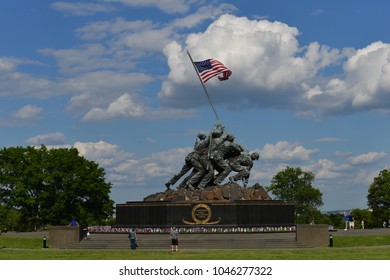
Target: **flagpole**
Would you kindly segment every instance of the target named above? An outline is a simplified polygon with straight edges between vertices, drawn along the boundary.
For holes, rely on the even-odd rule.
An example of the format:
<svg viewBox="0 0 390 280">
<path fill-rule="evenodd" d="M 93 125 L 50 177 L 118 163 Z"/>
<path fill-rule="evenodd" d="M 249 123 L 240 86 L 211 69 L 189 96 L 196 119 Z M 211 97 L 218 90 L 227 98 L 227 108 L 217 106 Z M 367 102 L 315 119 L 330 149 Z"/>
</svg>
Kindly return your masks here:
<svg viewBox="0 0 390 280">
<path fill-rule="evenodd" d="M 205 86 L 205 85 L 202 80 L 198 71 L 190 54 L 188 50 L 187 49 L 187 53 L 190 59 L 200 81 L 202 85 L 206 95 L 208 99 L 216 117 L 218 122 L 220 122 L 220 119 L 216 111 L 212 102 L 209 94 Z"/>
</svg>

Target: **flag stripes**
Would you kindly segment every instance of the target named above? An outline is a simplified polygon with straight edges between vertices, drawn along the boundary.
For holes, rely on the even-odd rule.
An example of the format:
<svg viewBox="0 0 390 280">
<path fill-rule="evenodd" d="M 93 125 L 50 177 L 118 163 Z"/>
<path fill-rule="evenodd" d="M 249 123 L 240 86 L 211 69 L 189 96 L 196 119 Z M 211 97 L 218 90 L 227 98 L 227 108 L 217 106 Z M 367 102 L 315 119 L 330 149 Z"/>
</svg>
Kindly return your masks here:
<svg viewBox="0 0 390 280">
<path fill-rule="evenodd" d="M 213 59 L 208 59 L 203 61 L 197 62 L 193 62 L 196 67 L 203 83 L 205 83 L 210 79 L 217 75 L 223 73 L 221 74 L 223 75 L 218 77 L 220 81 L 227 80 L 232 73 L 232 71 L 225 66 L 224 65 L 224 64 L 217 60 Z"/>
</svg>

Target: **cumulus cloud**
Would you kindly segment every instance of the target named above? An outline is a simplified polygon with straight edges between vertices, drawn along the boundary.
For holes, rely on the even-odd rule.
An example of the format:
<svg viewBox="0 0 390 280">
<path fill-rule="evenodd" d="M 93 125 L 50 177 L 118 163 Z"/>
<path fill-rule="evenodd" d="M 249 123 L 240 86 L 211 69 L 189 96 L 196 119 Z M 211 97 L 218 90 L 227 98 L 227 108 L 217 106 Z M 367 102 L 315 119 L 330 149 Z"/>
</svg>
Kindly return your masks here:
<svg viewBox="0 0 390 280">
<path fill-rule="evenodd" d="M 19 120 L 29 120 L 38 118 L 43 109 L 40 107 L 31 105 L 27 105 L 21 108 L 17 111 L 13 113 L 14 118 L 18 119 Z"/>
<path fill-rule="evenodd" d="M 377 177 L 382 169 L 369 170 L 365 169 L 359 169 L 354 176 L 353 181 L 356 184 L 364 184 L 368 187 L 369 186 L 374 182 L 374 178 Z"/>
<path fill-rule="evenodd" d="M 81 156 L 84 156 L 91 160 L 100 161 L 104 159 L 105 160 L 115 158 L 120 154 L 119 148 L 116 144 L 109 143 L 102 141 L 98 141 L 100 142 L 77 142 L 73 145 L 79 152 Z"/>
<path fill-rule="evenodd" d="M 64 144 L 66 139 L 65 137 L 62 133 L 58 132 L 53 132 L 55 133 L 51 133 L 39 135 L 32 137 L 26 140 L 26 142 L 28 145 L 37 146 L 44 144 L 45 145 L 62 145 Z"/>
<path fill-rule="evenodd" d="M 118 175 L 125 176 L 125 174 L 121 174 L 115 171 L 115 168 L 123 163 L 123 162 L 134 161 L 133 157 L 134 157 L 133 153 L 121 150 L 119 146 L 115 144 L 106 142 L 101 140 L 97 142 L 75 142 L 72 146 L 78 150 L 80 155 L 90 160 L 97 162 L 102 167 L 106 169 L 110 176 L 120 176 Z"/>
<path fill-rule="evenodd" d="M 132 118 L 153 119 L 160 119 L 183 118 L 192 118 L 196 116 L 196 111 L 192 109 L 188 109 L 186 110 L 182 109 L 160 108 L 153 108 L 144 103 L 139 100 L 139 96 L 132 94 L 127 93 L 122 95 L 111 103 L 105 108 L 97 107 L 93 108 L 84 115 L 83 120 L 86 121 L 99 121 L 106 120 L 118 117 Z"/>
<path fill-rule="evenodd" d="M 144 116 L 144 112 L 143 105 L 137 103 L 133 100 L 133 96 L 129 94 L 124 94 L 117 99 L 108 106 L 107 109 L 95 108 L 91 109 L 83 118 L 85 121 L 94 120 L 102 120 L 109 119 L 115 117 L 121 116 L 126 117 L 133 117 L 135 118 Z"/>
<path fill-rule="evenodd" d="M 317 163 L 308 166 L 308 169 L 312 171 L 315 175 L 315 178 L 319 180 L 333 179 L 341 177 L 343 174 L 339 165 L 332 161 L 328 159 L 319 159 Z"/>
<path fill-rule="evenodd" d="M 141 158 L 138 161 L 136 166 L 132 165 L 127 166 L 129 169 L 125 170 L 130 173 L 130 179 L 139 183 L 144 183 L 152 180 L 158 178 L 162 179 L 162 178 L 166 179 L 176 174 L 180 170 L 181 166 L 184 162 L 184 160 L 188 153 L 192 151 L 192 147 L 187 147 L 185 148 L 178 148 L 160 152 L 154 153 L 149 157 Z"/>
<path fill-rule="evenodd" d="M 193 50 L 192 55 L 195 60 L 202 60 L 212 57 L 221 61 L 232 70 L 233 74 L 227 83 L 230 85 L 214 93 L 217 101 L 229 102 L 232 97 L 237 104 L 237 92 L 240 92 L 240 99 L 248 99 L 251 106 L 270 106 L 281 107 L 287 104 L 297 107 L 301 99 L 302 85 L 306 81 L 315 77 L 319 70 L 339 60 L 341 54 L 338 50 L 327 47 L 314 42 L 305 47 L 300 47 L 297 38 L 300 30 L 280 22 L 272 22 L 265 20 L 250 20 L 244 17 L 238 17 L 231 15 L 222 15 L 209 26 L 204 33 L 189 34 L 184 47 L 177 42 L 173 42 L 164 49 L 164 53 L 167 59 L 170 70 L 168 78 L 163 84 L 159 96 L 163 103 L 175 106 L 180 93 L 185 90 L 195 93 L 191 88 L 197 81 L 194 75 L 194 71 L 185 51 Z M 209 87 L 214 87 L 218 81 L 211 81 Z M 189 102 L 194 102 L 190 97 Z"/>
<path fill-rule="evenodd" d="M 286 141 L 280 141 L 275 144 L 265 144 L 263 148 L 260 152 L 260 155 L 262 159 L 270 161 L 289 161 L 287 162 L 296 161 L 300 161 L 309 160 L 310 156 L 318 152 L 316 149 L 307 149 L 298 143 L 290 143 Z"/>
<path fill-rule="evenodd" d="M 119 73 L 112 71 L 97 71 L 80 75 L 76 77 L 65 79 L 59 86 L 63 92 L 71 92 L 75 95 L 70 100 L 67 109 L 69 112 L 83 113 L 87 112 L 93 108 L 105 105 L 114 101 L 126 91 L 126 89 L 131 89 L 135 91 L 141 90 L 143 86 L 144 86 L 152 81 L 151 77 L 145 74 L 139 73 Z"/>
<path fill-rule="evenodd" d="M 41 107 L 36 106 L 32 105 L 26 105 L 21 108 L 17 110 L 10 113 L 10 117 L 6 118 L 0 118 L 0 126 L 23 126 L 30 125 L 40 119 L 43 108 Z"/>
<path fill-rule="evenodd" d="M 386 44 L 382 42 L 374 42 L 366 47 L 356 50 L 351 50 L 348 58 L 343 65 L 344 72 L 343 76 L 333 78 L 323 85 L 318 85 L 307 88 L 305 102 L 315 106 L 327 113 L 348 113 L 360 110 L 384 110 L 388 111 L 390 100 L 387 93 L 390 91 L 390 58 L 390 44 Z M 313 93 L 309 94 L 310 90 Z"/>
<path fill-rule="evenodd" d="M 386 153 L 382 152 L 368 152 L 370 153 L 362 154 L 361 154 L 357 156 L 348 158 L 348 162 L 352 165 L 365 165 L 369 164 L 376 163 L 382 159 L 386 156 Z"/>
<path fill-rule="evenodd" d="M 170 106 L 181 107 L 205 105 L 205 102 L 196 98 L 199 89 L 193 86 L 198 82 L 185 50 L 190 50 L 195 61 L 210 58 L 218 59 L 233 71 L 231 78 L 223 83 L 216 80 L 210 80 L 207 85 L 213 92 L 214 103 L 225 104 L 232 108 L 262 107 L 273 108 L 294 108 L 299 116 L 308 117 L 327 115 L 333 113 L 346 114 L 359 110 L 388 110 L 389 101 L 388 94 L 390 87 L 390 44 L 375 42 L 361 49 L 355 50 L 351 48 L 340 50 L 313 42 L 303 47 L 299 43 L 299 30 L 284 23 L 265 20 L 251 20 L 247 18 L 230 15 L 222 15 L 203 32 L 188 34 L 185 43 L 174 41 L 166 46 L 164 51 L 170 70 L 168 77 L 163 83 L 159 95 L 161 102 Z M 328 67 L 342 65 L 340 72 L 328 77 L 320 72 Z M 182 99 L 182 91 L 187 92 L 186 100 Z"/>
</svg>

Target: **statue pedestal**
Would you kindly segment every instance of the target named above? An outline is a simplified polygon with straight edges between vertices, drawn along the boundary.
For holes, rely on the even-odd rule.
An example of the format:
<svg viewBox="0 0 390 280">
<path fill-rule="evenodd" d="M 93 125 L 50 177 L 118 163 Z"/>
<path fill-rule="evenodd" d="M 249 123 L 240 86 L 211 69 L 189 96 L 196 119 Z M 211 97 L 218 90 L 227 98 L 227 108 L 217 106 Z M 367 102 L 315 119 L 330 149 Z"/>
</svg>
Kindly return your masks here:
<svg viewBox="0 0 390 280">
<path fill-rule="evenodd" d="M 235 201 L 178 201 L 130 202 L 116 205 L 116 227 L 159 228 L 172 227 L 170 226 L 181 227 L 245 227 L 276 226 L 289 226 L 294 225 L 294 205 L 280 201 L 272 200 L 239 200 Z"/>
</svg>

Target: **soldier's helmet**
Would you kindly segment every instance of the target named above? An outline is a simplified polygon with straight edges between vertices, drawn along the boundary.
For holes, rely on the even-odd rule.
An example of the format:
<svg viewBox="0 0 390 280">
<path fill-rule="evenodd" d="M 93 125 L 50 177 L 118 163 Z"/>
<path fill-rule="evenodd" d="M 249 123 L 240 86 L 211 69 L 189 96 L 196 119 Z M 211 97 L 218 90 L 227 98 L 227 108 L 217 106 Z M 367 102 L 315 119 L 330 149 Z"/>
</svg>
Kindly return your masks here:
<svg viewBox="0 0 390 280">
<path fill-rule="evenodd" d="M 217 138 L 222 137 L 220 136 L 224 133 L 221 131 L 213 130 L 211 134 L 212 134 L 212 138 Z"/>
<path fill-rule="evenodd" d="M 232 134 L 227 134 L 226 136 L 226 140 L 231 141 L 233 141 L 235 138 L 236 137 Z"/>
<path fill-rule="evenodd" d="M 255 152 L 251 154 L 252 161 L 253 160 L 258 160 L 259 158 L 259 154 Z"/>
<path fill-rule="evenodd" d="M 203 132 L 199 132 L 198 134 L 198 138 L 202 140 L 206 138 L 206 134 Z"/>
</svg>

